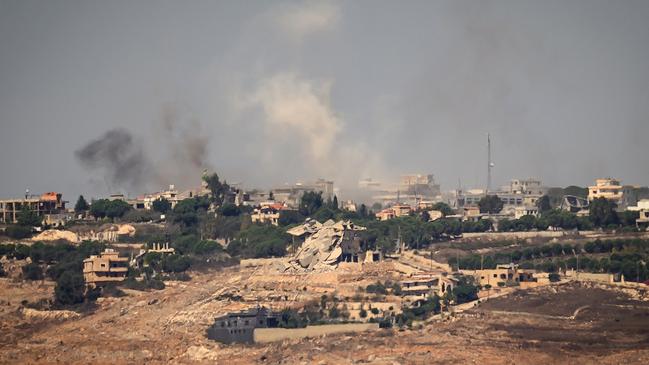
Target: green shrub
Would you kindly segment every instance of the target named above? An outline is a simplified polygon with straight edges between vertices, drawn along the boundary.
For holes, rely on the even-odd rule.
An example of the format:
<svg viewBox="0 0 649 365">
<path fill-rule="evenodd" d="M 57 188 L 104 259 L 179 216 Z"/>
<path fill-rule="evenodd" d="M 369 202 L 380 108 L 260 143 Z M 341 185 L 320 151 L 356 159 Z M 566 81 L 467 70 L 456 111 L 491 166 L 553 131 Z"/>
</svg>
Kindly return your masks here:
<svg viewBox="0 0 649 365">
<path fill-rule="evenodd" d="M 56 282 L 55 293 L 55 300 L 57 304 L 64 305 L 71 305 L 81 303 L 84 301 L 85 287 L 84 279 L 81 273 L 70 271 L 64 271 Z"/>
<path fill-rule="evenodd" d="M 361 309 L 359 313 L 359 316 L 362 318 L 366 318 L 368 313 L 367 312 L 365 309 Z"/>
<path fill-rule="evenodd" d="M 379 328 L 388 329 L 393 327 L 392 320 L 391 322 L 390 318 L 383 318 L 379 323 Z"/>
<path fill-rule="evenodd" d="M 40 280 L 44 279 L 43 270 L 41 266 L 35 263 L 29 263 L 31 264 L 24 265 L 22 268 L 23 278 L 26 280 Z"/>
<path fill-rule="evenodd" d="M 551 273 L 550 272 L 549 277 L 550 282 L 556 282 L 560 281 L 560 275 L 557 273 Z"/>
<path fill-rule="evenodd" d="M 123 286 L 129 289 L 144 291 L 151 289 L 156 290 L 161 290 L 165 288 L 165 285 L 163 281 L 157 278 L 146 279 L 140 281 L 133 278 L 128 278 L 123 282 Z"/>
<path fill-rule="evenodd" d="M 294 309 L 285 309 L 280 312 L 279 327 L 286 328 L 301 328 L 306 327 L 307 324 Z"/>
<path fill-rule="evenodd" d="M 24 239 L 30 237 L 32 234 L 32 228 L 28 226 L 15 225 L 11 225 L 7 227 L 5 232 L 8 237 L 16 239 Z"/>
<path fill-rule="evenodd" d="M 387 289 L 385 285 L 379 281 L 378 283 L 368 285 L 366 288 L 366 292 L 371 293 L 386 295 L 387 295 Z"/>
</svg>

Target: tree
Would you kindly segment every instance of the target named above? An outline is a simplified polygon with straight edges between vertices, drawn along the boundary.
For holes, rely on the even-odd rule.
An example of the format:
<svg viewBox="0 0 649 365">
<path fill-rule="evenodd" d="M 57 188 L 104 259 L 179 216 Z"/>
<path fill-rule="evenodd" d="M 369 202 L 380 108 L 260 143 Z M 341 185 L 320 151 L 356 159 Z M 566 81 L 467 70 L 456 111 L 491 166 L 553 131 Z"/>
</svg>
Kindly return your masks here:
<svg viewBox="0 0 649 365">
<path fill-rule="evenodd" d="M 41 280 L 44 278 L 43 271 L 40 265 L 39 265 L 35 263 L 31 263 L 22 267 L 23 278 L 26 280 L 30 280 L 34 281 L 37 280 Z"/>
<path fill-rule="evenodd" d="M 230 188 L 226 181 L 221 182 L 217 173 L 212 173 L 214 174 L 204 176 L 203 179 L 211 193 L 211 198 L 215 205 L 219 206 L 225 202 L 229 200 Z"/>
<path fill-rule="evenodd" d="M 481 199 L 478 203 L 479 208 L 481 213 L 485 213 L 494 214 L 499 213 L 503 207 L 503 203 L 501 199 L 496 195 L 487 195 Z"/>
<path fill-rule="evenodd" d="M 82 274 L 78 272 L 68 270 L 68 271 L 63 272 L 57 281 L 55 289 L 55 299 L 58 304 L 63 305 L 71 305 L 81 303 L 84 301 L 85 285 Z"/>
<path fill-rule="evenodd" d="M 337 196 L 335 195 L 334 195 L 332 203 L 331 209 L 334 210 L 334 211 L 339 209 L 339 205 Z"/>
<path fill-rule="evenodd" d="M 304 216 L 310 216 L 317 211 L 323 206 L 322 192 L 308 191 L 303 194 L 300 202 L 299 209 L 300 214 Z"/>
<path fill-rule="evenodd" d="M 460 276 L 457 285 L 453 288 L 452 292 L 457 304 L 460 304 L 478 299 L 478 286 L 474 285 L 474 281 L 472 277 L 464 276 Z"/>
<path fill-rule="evenodd" d="M 440 211 L 443 215 L 444 216 L 452 215 L 453 213 L 453 211 L 451 207 L 447 204 L 443 202 L 439 202 L 435 204 L 434 204 L 432 208 L 434 210 Z"/>
<path fill-rule="evenodd" d="M 106 214 L 107 203 L 110 202 L 106 199 L 100 199 L 92 202 L 90 209 L 90 213 L 97 219 L 105 218 Z"/>
<path fill-rule="evenodd" d="M 162 197 L 159 198 L 153 201 L 152 206 L 153 210 L 162 214 L 166 214 L 171 208 L 171 202 L 170 202 L 166 199 Z"/>
<path fill-rule="evenodd" d="M 18 225 L 11 225 L 7 227 L 5 232 L 7 236 L 11 238 L 18 239 L 22 239 L 30 237 L 32 233 L 32 231 L 31 227 Z"/>
<path fill-rule="evenodd" d="M 75 209 L 74 207 L 76 213 L 81 213 L 87 211 L 90 207 L 89 205 L 83 196 L 84 195 L 80 195 L 75 205 Z"/>
<path fill-rule="evenodd" d="M 237 216 L 241 214 L 241 210 L 235 204 L 225 203 L 220 207 L 219 212 L 224 216 L 229 216 L 227 217 Z"/>
<path fill-rule="evenodd" d="M 126 202 L 121 200 L 114 200 L 109 202 L 107 205 L 106 214 L 107 217 L 112 219 L 116 218 L 120 218 L 124 216 L 128 211 L 133 208 Z"/>
<path fill-rule="evenodd" d="M 536 205 L 540 213 L 542 213 L 551 210 L 552 208 L 550 201 L 550 199 L 548 195 L 543 195 L 542 197 L 537 200 Z"/>
<path fill-rule="evenodd" d="M 38 214 L 24 205 L 21 211 L 17 215 L 16 219 L 19 226 L 30 227 L 40 226 L 42 223 L 42 218 L 37 215 Z"/>
<path fill-rule="evenodd" d="M 639 217 L 639 213 L 636 211 L 631 211 L 627 210 L 618 215 L 621 224 L 625 226 L 634 226 L 636 225 L 636 221 Z"/>
<path fill-rule="evenodd" d="M 618 219 L 616 211 L 617 206 L 616 203 L 603 197 L 599 197 L 591 201 L 589 208 L 589 216 L 594 225 L 598 227 L 605 227 L 609 225 L 618 223 Z"/>
<path fill-rule="evenodd" d="M 302 223 L 304 220 L 304 216 L 301 215 L 298 211 L 294 210 L 280 210 L 278 224 L 282 226 L 286 226 L 288 225 Z"/>
</svg>

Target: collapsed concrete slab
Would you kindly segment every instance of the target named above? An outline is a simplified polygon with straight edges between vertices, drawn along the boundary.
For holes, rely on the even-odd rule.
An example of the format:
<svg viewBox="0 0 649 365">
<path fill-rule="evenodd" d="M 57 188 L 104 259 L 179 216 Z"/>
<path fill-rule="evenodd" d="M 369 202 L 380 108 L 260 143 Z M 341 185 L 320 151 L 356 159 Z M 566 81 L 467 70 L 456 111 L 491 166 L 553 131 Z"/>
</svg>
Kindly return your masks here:
<svg viewBox="0 0 649 365">
<path fill-rule="evenodd" d="M 315 270 L 332 268 L 342 261 L 358 262 L 364 259 L 359 257 L 361 253 L 360 240 L 357 233 L 366 229 L 365 227 L 357 226 L 350 221 L 342 221 L 336 222 L 329 220 L 323 224 L 311 219 L 300 226 L 292 228 L 288 233 L 295 236 L 306 236 L 305 240 L 292 259 L 289 260 L 289 269 Z"/>
</svg>

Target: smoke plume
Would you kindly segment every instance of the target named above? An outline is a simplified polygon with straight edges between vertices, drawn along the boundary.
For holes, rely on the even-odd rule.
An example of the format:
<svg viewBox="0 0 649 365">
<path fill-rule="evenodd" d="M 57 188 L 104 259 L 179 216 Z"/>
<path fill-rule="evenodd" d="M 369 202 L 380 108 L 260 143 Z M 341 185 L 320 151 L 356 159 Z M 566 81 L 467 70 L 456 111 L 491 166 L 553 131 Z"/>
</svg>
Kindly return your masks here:
<svg viewBox="0 0 649 365">
<path fill-rule="evenodd" d="M 133 137 L 130 132 L 124 129 L 114 129 L 108 131 L 100 137 L 89 142 L 83 147 L 75 152 L 75 155 L 83 167 L 93 170 L 98 170 L 102 172 L 108 189 L 112 190 L 119 187 L 132 189 L 140 186 L 148 180 L 149 163 L 145 154 L 140 145 L 135 142 Z"/>
<path fill-rule="evenodd" d="M 181 117 L 177 107 L 168 105 L 163 108 L 160 119 L 154 123 L 147 139 L 134 136 L 132 132 L 122 128 L 110 130 L 98 138 L 91 141 L 75 152 L 75 156 L 84 168 L 102 173 L 107 192 L 118 192 L 139 193 L 165 188 L 172 183 L 179 188 L 193 188 L 199 185 L 202 169 L 210 168 L 207 157 L 209 138 L 201 132 L 200 122 L 191 119 L 187 120 Z"/>
</svg>

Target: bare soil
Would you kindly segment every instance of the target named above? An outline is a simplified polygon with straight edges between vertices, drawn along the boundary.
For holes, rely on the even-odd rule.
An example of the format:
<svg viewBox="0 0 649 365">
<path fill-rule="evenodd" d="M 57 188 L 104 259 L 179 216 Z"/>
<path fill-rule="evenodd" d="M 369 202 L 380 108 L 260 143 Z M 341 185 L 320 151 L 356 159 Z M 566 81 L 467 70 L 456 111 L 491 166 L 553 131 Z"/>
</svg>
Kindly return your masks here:
<svg viewBox="0 0 649 365">
<path fill-rule="evenodd" d="M 115 364 L 209 363 L 214 364 L 344 364 L 361 363 L 384 364 L 545 364 L 568 363 L 634 364 L 649 362 L 649 305 L 644 294 L 606 287 L 572 283 L 515 292 L 508 296 L 490 300 L 468 311 L 401 331 L 395 329 L 349 334 L 335 334 L 256 345 L 222 345 L 206 339 L 205 332 L 215 316 L 261 304 L 277 310 L 318 298 L 325 292 L 353 296 L 357 288 L 380 280 L 395 279 L 389 263 L 378 263 L 357 267 L 342 267 L 335 272 L 303 274 L 281 274 L 264 267 L 231 268 L 204 274 L 193 273 L 191 282 L 172 282 L 162 291 L 143 292 L 129 291 L 126 297 L 100 299 L 95 310 L 76 319 L 49 321 L 36 321 L 24 317 L 19 310 L 22 297 L 31 301 L 51 296 L 52 283 L 20 285 L 10 279 L 0 279 L 0 363 Z"/>
</svg>

